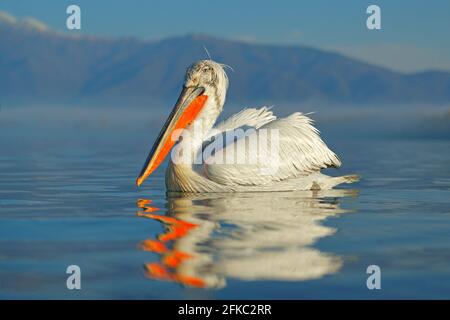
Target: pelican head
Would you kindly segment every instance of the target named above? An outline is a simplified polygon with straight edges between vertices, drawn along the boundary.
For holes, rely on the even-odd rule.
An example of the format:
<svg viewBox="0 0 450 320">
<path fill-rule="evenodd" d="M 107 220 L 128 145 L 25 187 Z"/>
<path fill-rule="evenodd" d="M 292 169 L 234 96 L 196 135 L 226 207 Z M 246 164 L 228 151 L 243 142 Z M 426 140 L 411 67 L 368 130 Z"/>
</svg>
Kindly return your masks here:
<svg viewBox="0 0 450 320">
<path fill-rule="evenodd" d="M 213 98 L 217 106 L 222 107 L 225 101 L 226 93 L 228 86 L 228 78 L 226 72 L 224 71 L 223 64 L 220 64 L 211 60 L 201 60 L 194 63 L 187 68 L 184 87 L 202 87 L 206 90 L 204 94 Z"/>
<path fill-rule="evenodd" d="M 207 126 L 212 126 L 217 117 L 220 113 L 224 104 L 228 87 L 228 79 L 222 65 L 211 60 L 201 60 L 190 65 L 186 72 L 183 87 L 178 99 L 172 111 L 157 138 L 136 181 L 136 185 L 140 186 L 143 182 L 164 160 L 178 139 L 182 129 L 188 128 L 193 122 L 202 118 L 207 121 Z"/>
</svg>

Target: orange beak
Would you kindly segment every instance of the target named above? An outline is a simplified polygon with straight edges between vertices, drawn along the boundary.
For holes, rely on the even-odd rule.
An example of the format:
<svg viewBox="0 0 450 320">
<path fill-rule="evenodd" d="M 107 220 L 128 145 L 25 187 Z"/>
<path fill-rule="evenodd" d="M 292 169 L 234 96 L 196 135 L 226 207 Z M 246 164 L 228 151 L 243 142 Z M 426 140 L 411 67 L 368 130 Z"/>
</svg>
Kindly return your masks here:
<svg viewBox="0 0 450 320">
<path fill-rule="evenodd" d="M 204 93 L 205 89 L 201 87 L 184 87 L 169 117 L 166 121 L 151 150 L 148 156 L 139 176 L 136 181 L 136 185 L 140 186 L 147 177 L 156 170 L 166 157 L 178 139 L 181 133 L 180 129 L 184 129 L 195 119 L 202 109 L 208 97 L 202 93 Z"/>
</svg>

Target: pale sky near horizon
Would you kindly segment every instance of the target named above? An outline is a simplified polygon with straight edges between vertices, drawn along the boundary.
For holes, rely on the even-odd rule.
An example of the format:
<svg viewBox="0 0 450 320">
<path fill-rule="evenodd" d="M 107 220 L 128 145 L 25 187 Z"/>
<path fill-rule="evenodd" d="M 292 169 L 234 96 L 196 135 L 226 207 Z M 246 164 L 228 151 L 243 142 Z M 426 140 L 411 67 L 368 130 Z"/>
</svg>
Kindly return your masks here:
<svg viewBox="0 0 450 320">
<path fill-rule="evenodd" d="M 80 5 L 82 14 L 82 34 L 109 36 L 130 36 L 147 39 L 151 39 L 182 35 L 190 33 L 201 33 L 259 43 L 298 45 L 306 45 L 340 52 L 366 61 L 398 70 L 409 72 L 431 69 L 450 70 L 450 1 L 443 0 L 423 1 L 417 0 L 401 1 L 383 0 L 379 1 L 351 0 L 336 2 L 322 0 L 300 1 L 249 0 L 245 1 L 232 0 L 222 1 L 193 0 L 189 1 L 135 0 L 86 1 L 54 0 L 33 1 L 29 0 L 0 0 L 0 10 L 19 18 L 32 17 L 59 31 L 72 32 L 65 29 L 66 7 L 71 4 Z M 381 7 L 381 30 L 367 30 L 366 25 L 367 14 L 366 9 L 371 3 Z"/>
</svg>

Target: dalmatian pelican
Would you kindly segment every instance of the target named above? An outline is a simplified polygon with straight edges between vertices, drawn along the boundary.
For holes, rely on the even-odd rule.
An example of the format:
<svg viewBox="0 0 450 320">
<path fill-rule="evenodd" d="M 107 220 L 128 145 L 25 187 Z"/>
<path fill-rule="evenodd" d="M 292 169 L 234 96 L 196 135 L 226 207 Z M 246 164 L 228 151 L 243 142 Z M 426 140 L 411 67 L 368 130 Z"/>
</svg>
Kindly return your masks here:
<svg viewBox="0 0 450 320">
<path fill-rule="evenodd" d="M 319 131 L 313 126 L 313 122 L 307 115 L 297 112 L 285 118 L 277 118 L 269 108 L 247 108 L 213 127 L 224 106 L 228 85 L 228 78 L 223 65 L 211 60 L 201 60 L 190 65 L 186 72 L 183 88 L 177 101 L 155 142 L 136 181 L 136 185 L 140 186 L 148 176 L 157 169 L 172 150 L 165 178 L 167 191 L 176 192 L 203 193 L 214 192 L 245 192 L 311 190 L 326 190 L 342 183 L 351 183 L 358 180 L 358 176 L 352 175 L 333 177 L 320 173 L 321 169 L 332 167 L 340 168 L 341 162 L 335 153 L 329 149 L 319 136 Z M 227 144 L 220 137 L 236 134 Z"/>
</svg>

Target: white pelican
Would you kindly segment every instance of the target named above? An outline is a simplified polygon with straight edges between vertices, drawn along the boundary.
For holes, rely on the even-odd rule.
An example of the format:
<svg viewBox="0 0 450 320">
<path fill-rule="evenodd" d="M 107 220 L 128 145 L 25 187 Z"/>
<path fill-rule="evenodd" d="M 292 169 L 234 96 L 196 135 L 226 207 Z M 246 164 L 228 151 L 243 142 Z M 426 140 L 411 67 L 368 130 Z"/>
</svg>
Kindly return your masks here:
<svg viewBox="0 0 450 320">
<path fill-rule="evenodd" d="M 228 79 L 222 65 L 211 60 L 201 60 L 191 65 L 187 70 L 182 91 L 170 115 L 156 140 L 136 182 L 137 187 L 160 165 L 178 140 L 177 147 L 188 161 L 174 161 L 173 155 L 166 171 L 166 186 L 168 191 L 201 193 L 212 192 L 235 192 L 280 191 L 329 189 L 341 183 L 351 183 L 357 181 L 358 177 L 354 175 L 332 177 L 322 174 L 319 170 L 330 167 L 339 167 L 341 162 L 334 152 L 329 149 L 321 139 L 318 131 L 312 124 L 312 119 L 301 113 L 295 113 L 285 118 L 276 118 L 271 111 L 265 107 L 258 109 L 251 108 L 243 110 L 212 128 L 223 108 L 228 87 Z M 220 133 L 227 134 L 240 128 L 252 128 L 251 133 L 216 150 L 200 163 L 195 159 L 213 144 L 212 137 L 218 137 Z M 219 161 L 229 154 L 234 154 L 235 150 L 241 151 L 241 161 Z M 277 150 L 276 159 L 267 157 L 268 152 L 259 152 L 259 147 L 264 145 L 266 151 L 273 146 Z M 259 141 L 257 145 L 248 142 L 255 138 Z"/>
</svg>

